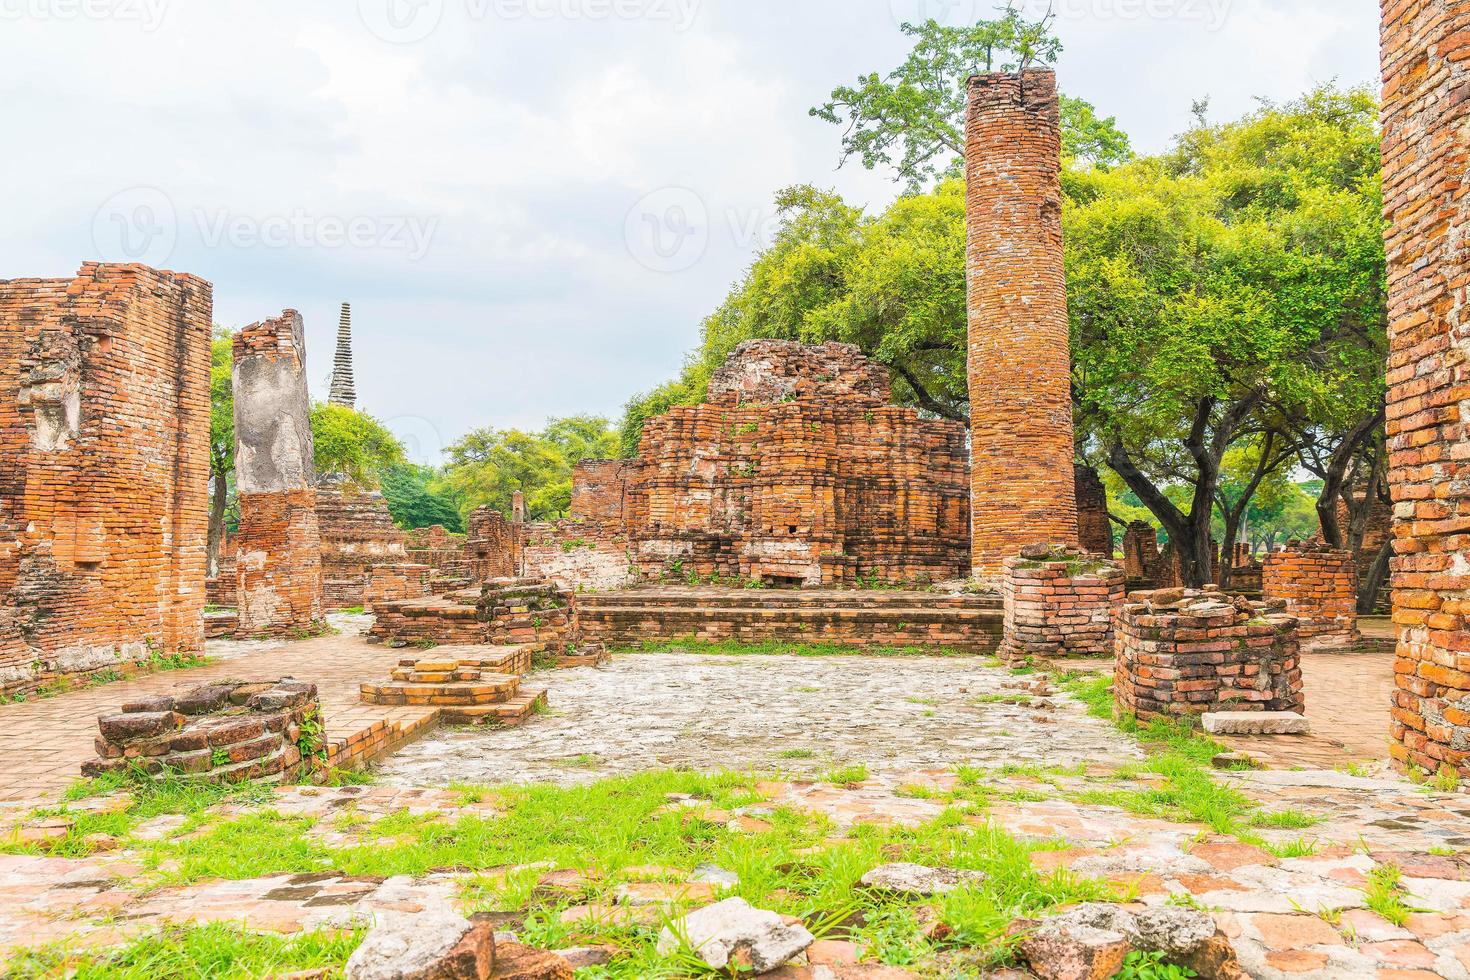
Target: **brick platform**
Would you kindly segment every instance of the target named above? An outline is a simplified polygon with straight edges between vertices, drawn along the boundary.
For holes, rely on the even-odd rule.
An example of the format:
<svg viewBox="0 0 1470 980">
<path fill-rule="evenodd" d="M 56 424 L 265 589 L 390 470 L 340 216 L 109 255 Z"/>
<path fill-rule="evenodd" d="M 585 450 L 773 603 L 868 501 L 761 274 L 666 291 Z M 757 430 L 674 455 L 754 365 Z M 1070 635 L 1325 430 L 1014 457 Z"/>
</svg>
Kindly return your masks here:
<svg viewBox="0 0 1470 980">
<path fill-rule="evenodd" d="M 969 79 L 965 158 L 967 190 L 968 371 L 971 412 L 972 479 L 972 569 L 977 578 L 997 578 L 1005 560 L 1033 541 L 1077 545 L 1078 519 L 1072 472 L 1074 454 L 1068 312 L 1062 242 L 1059 111 L 1055 73 L 1035 68 L 1021 74 L 989 73 Z"/>
<path fill-rule="evenodd" d="M 202 611 L 205 603 L 211 286 L 196 277 L 133 265 L 86 263 L 73 279 L 0 279 L 0 693 L 15 694 L 125 666 L 154 652 L 197 652 L 203 645 Z"/>
<path fill-rule="evenodd" d="M 1120 710 L 1146 721 L 1158 717 L 1177 717 L 1223 711 L 1275 711 L 1303 713 L 1305 708 L 1295 618 L 1267 611 L 1265 605 L 1211 591 L 1173 589 L 1132 595 L 1117 616 L 1116 696 Z"/>
<path fill-rule="evenodd" d="M 1002 618 L 1000 601 L 995 597 L 884 590 L 760 590 L 701 587 L 650 586 L 621 592 L 584 594 L 576 598 L 581 638 L 615 647 L 679 639 L 840 643 L 858 646 L 941 647 L 987 652 L 995 650 L 1000 640 Z"/>
<path fill-rule="evenodd" d="M 402 660 L 386 682 L 361 684 L 362 701 L 369 704 L 431 706 L 439 709 L 441 721 L 453 724 L 517 726 L 546 706 L 546 690 L 523 688 L 521 674 L 530 669 L 530 657 L 523 649 L 511 648 L 497 653 L 491 648 L 445 648 L 426 657 Z"/>
<path fill-rule="evenodd" d="M 1298 637 L 1304 650 L 1349 648 L 1361 639 L 1357 626 L 1357 568 L 1351 552 L 1331 549 L 1324 546 L 1291 542 L 1286 550 L 1270 554 L 1265 561 L 1261 575 L 1261 590 L 1267 601 L 1284 601 L 1286 612 L 1298 619 Z"/>
<path fill-rule="evenodd" d="M 371 570 L 370 580 L 363 593 L 363 603 L 367 612 L 373 612 L 376 606 L 392 602 L 400 602 L 430 597 L 433 570 L 430 566 L 415 564 L 386 564 L 376 566 Z"/>
<path fill-rule="evenodd" d="M 1004 635 L 998 655 L 1007 662 L 1020 662 L 1030 657 L 1107 656 L 1113 655 L 1113 613 L 1125 603 L 1126 577 L 1122 567 L 1101 555 L 1088 555 L 1077 549 L 1024 548 L 1021 555 L 1007 559 L 1003 567 Z"/>
<path fill-rule="evenodd" d="M 561 656 L 575 640 L 575 625 L 570 596 L 552 584 L 540 580 L 504 579 L 483 583 L 479 588 L 459 591 L 446 596 L 376 604 L 376 620 L 368 636 L 374 641 L 396 647 L 411 645 L 518 645 L 552 657 Z"/>
<path fill-rule="evenodd" d="M 1465 640 L 1470 627 L 1470 479 L 1466 453 L 1470 407 L 1470 268 L 1465 251 L 1470 229 L 1470 163 L 1465 134 L 1470 122 L 1470 70 L 1465 39 L 1470 36 L 1470 7 L 1459 0 L 1397 0 L 1383 5 L 1384 176 L 1388 239 L 1390 340 L 1387 430 L 1396 541 L 1392 580 L 1395 623 L 1400 627 L 1391 750 L 1398 764 L 1437 772 L 1447 765 L 1470 777 L 1470 657 Z"/>
</svg>

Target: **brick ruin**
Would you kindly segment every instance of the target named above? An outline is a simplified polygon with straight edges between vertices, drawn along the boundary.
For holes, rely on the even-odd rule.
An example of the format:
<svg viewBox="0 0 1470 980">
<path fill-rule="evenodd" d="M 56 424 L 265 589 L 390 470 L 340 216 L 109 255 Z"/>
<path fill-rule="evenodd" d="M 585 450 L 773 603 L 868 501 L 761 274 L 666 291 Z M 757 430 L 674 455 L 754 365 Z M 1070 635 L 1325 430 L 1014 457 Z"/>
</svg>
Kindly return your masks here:
<svg viewBox="0 0 1470 980">
<path fill-rule="evenodd" d="M 1015 664 L 1030 657 L 1109 656 L 1113 653 L 1113 614 L 1124 602 L 1127 578 L 1122 566 L 1101 554 L 1088 554 L 1078 549 L 1040 545 L 1024 548 L 1019 555 L 1007 559 L 1003 566 L 1004 636 L 998 653 L 1002 660 Z"/>
<path fill-rule="evenodd" d="M 1105 485 L 1096 470 L 1082 464 L 1075 464 L 1074 469 L 1074 482 L 1077 513 L 1077 533 L 1079 546 L 1084 553 L 1111 557 L 1115 550 L 1113 522 L 1109 515 Z"/>
<path fill-rule="evenodd" d="M 318 522 L 302 317 L 288 309 L 280 317 L 247 326 L 234 336 L 233 369 L 236 445 L 236 480 L 240 510 L 237 556 L 239 631 L 244 636 L 279 636 L 315 632 L 322 628 L 324 612 L 322 549 Z"/>
<path fill-rule="evenodd" d="M 363 602 L 366 612 L 373 613 L 379 605 L 386 603 L 426 598 L 431 595 L 433 570 L 429 565 L 405 564 L 376 565 L 371 571 L 370 579 L 363 593 Z"/>
<path fill-rule="evenodd" d="M 706 404 L 675 408 L 645 425 L 638 459 L 630 465 L 622 512 L 635 563 L 646 578 L 759 579 L 780 584 L 851 585 L 868 576 L 885 582 L 934 581 L 966 577 L 965 533 L 968 493 L 965 430 L 958 422 L 922 419 L 915 410 L 889 404 L 889 373 L 848 344 L 808 346 L 786 341 L 743 342 L 711 381 Z"/>
<path fill-rule="evenodd" d="M 466 548 L 465 535 L 450 532 L 440 524 L 406 531 L 406 559 L 412 563 L 427 565 L 434 569 L 435 578 L 449 580 L 462 580 L 461 585 L 471 584 L 470 563 Z"/>
<path fill-rule="evenodd" d="M 1458 0 L 1386 0 L 1383 7 L 1383 155 L 1389 279 L 1388 442 L 1396 540 L 1392 582 L 1394 619 L 1399 631 L 1391 753 L 1398 765 L 1437 772 L 1448 767 L 1470 776 L 1470 533 L 1470 453 L 1470 260 L 1470 196 L 1467 136 L 1470 126 L 1470 6 Z"/>
<path fill-rule="evenodd" d="M 86 263 L 74 278 L 0 280 L 0 693 L 29 692 L 57 680 L 112 669 L 153 653 L 193 652 L 202 649 L 206 561 L 211 285 L 195 277 L 133 265 Z"/>
<path fill-rule="evenodd" d="M 517 577 L 521 562 L 521 536 L 519 527 L 494 508 L 485 505 L 472 512 L 469 519 L 465 547 L 470 577 L 476 581 Z"/>
<path fill-rule="evenodd" d="M 416 644 L 520 646 L 555 659 L 576 651 L 578 628 L 571 595 L 552 583 L 537 579 L 491 579 L 471 588 L 447 595 L 374 602 L 375 621 L 368 635 L 369 641 L 397 648 Z"/>
<path fill-rule="evenodd" d="M 374 567 L 381 564 L 401 564 L 407 561 L 407 537 L 394 523 L 385 499 L 380 492 L 356 488 L 344 482 L 323 480 L 316 488 L 316 513 L 321 543 L 325 609 L 331 611 L 364 606 L 364 593 Z"/>
<path fill-rule="evenodd" d="M 639 462 L 619 460 L 585 460 L 574 466 L 569 520 L 521 524 L 522 536 L 520 552 L 520 575 L 554 581 L 567 588 L 601 590 L 624 588 L 636 582 L 637 567 L 632 564 L 630 540 L 627 531 L 626 501 L 629 481 L 636 476 Z"/>
<path fill-rule="evenodd" d="M 254 682 L 228 681 L 202 686 L 178 695 L 159 695 L 124 704 L 119 712 L 98 717 L 97 758 L 82 765 L 83 775 L 90 777 L 135 768 L 156 776 L 166 772 L 211 782 L 276 781 L 293 778 L 327 758 L 316 685 L 287 678 L 276 681 Z"/>
<path fill-rule="evenodd" d="M 395 706 L 433 706 L 439 709 L 440 720 L 448 724 L 517 726 L 546 706 L 546 690 L 522 688 L 522 675 L 532 668 L 523 648 L 497 650 L 486 646 L 473 648 L 438 650 L 423 657 L 402 660 L 386 681 L 363 683 L 360 688 L 361 699 L 368 704 Z"/>
<path fill-rule="evenodd" d="M 1116 617 L 1116 693 L 1119 710 L 1145 721 L 1226 711 L 1281 712 L 1304 713 L 1305 707 L 1295 617 L 1268 611 L 1265 604 L 1213 590 L 1175 589 L 1132 594 Z"/>
<path fill-rule="evenodd" d="M 1074 483 L 1066 479 L 1074 460 L 1068 311 L 1062 246 L 1059 106 L 1054 72 L 1035 68 L 1021 73 L 986 73 L 969 79 L 965 161 L 967 184 L 968 375 L 971 411 L 972 476 L 972 569 L 976 578 L 997 578 L 1005 560 L 1036 541 L 1075 546 L 1079 535 Z"/>
<path fill-rule="evenodd" d="M 1319 543 L 1290 542 L 1284 550 L 1273 553 L 1266 558 L 1262 573 L 1262 590 L 1266 599 L 1284 602 L 1287 613 L 1299 619 L 1298 633 L 1303 649 L 1313 650 L 1349 647 L 1361 639 L 1357 629 L 1357 569 L 1352 552 L 1332 549 Z"/>
</svg>

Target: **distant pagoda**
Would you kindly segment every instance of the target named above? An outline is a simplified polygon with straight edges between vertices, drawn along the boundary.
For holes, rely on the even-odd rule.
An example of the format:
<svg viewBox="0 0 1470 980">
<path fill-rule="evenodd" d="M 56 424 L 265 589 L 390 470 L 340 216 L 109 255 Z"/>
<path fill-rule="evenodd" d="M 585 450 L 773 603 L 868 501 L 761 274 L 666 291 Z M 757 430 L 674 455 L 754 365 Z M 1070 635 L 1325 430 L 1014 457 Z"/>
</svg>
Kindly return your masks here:
<svg viewBox="0 0 1470 980">
<path fill-rule="evenodd" d="M 342 302 L 329 398 L 329 404 L 355 408 L 356 394 L 352 360 L 351 321 L 351 310 L 349 302 Z"/>
</svg>

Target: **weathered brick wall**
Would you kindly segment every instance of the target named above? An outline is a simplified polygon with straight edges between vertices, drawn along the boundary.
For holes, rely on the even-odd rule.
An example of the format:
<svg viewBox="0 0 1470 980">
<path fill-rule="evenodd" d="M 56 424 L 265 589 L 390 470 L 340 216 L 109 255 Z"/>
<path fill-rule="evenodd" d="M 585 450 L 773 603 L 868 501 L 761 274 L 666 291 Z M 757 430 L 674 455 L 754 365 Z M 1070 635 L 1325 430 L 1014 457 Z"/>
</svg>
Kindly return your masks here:
<svg viewBox="0 0 1470 980">
<path fill-rule="evenodd" d="M 1222 711 L 1305 712 L 1295 618 L 1268 611 L 1266 605 L 1212 591 L 1174 589 L 1133 594 L 1118 613 L 1115 625 L 1117 654 L 1115 688 L 1119 709 L 1144 721 Z"/>
<path fill-rule="evenodd" d="M 1081 549 L 1087 553 L 1111 557 L 1114 552 L 1113 524 L 1108 512 L 1106 489 L 1098 473 L 1090 467 L 1078 463 L 1074 468 L 1074 480 L 1078 522 L 1078 538 Z"/>
<path fill-rule="evenodd" d="M 220 545 L 217 560 L 217 572 L 215 576 L 206 580 L 206 601 L 208 605 L 223 608 L 235 609 L 237 602 L 238 576 L 236 562 L 236 541 L 234 536 L 226 534 Z"/>
<path fill-rule="evenodd" d="M 74 279 L 0 281 L 0 693 L 30 691 L 59 677 L 83 675 L 146 657 L 151 649 L 186 653 L 202 648 L 205 598 L 209 403 L 208 379 L 212 287 L 196 277 L 131 265 L 86 263 Z"/>
<path fill-rule="evenodd" d="M 406 532 L 407 540 L 406 558 L 412 563 L 429 565 L 439 577 L 470 580 L 470 564 L 467 552 L 465 535 L 449 532 L 441 525 L 434 525 L 428 528 L 414 529 Z"/>
<path fill-rule="evenodd" d="M 626 495 L 629 478 L 637 473 L 637 463 L 623 460 L 584 460 L 574 467 L 572 482 L 573 489 L 570 510 L 570 521 L 598 526 L 621 532 L 626 526 Z"/>
<path fill-rule="evenodd" d="M 215 782 L 278 781 L 291 778 L 325 759 L 326 750 L 316 685 L 287 678 L 277 681 L 215 683 L 177 695 L 157 695 L 122 705 L 121 712 L 98 718 L 97 758 L 82 765 L 82 774 L 91 777 L 135 767 L 156 776 L 168 771 L 192 779 Z"/>
<path fill-rule="evenodd" d="M 1160 556 L 1156 529 L 1143 520 L 1129 523 L 1123 538 L 1123 561 L 1126 574 L 1130 580 L 1152 585 L 1160 573 Z"/>
<path fill-rule="evenodd" d="M 433 570 L 430 566 L 409 563 L 377 565 L 371 569 L 369 582 L 364 590 L 362 598 L 366 611 L 373 612 L 376 607 L 384 603 L 423 598 L 430 596 Z"/>
<path fill-rule="evenodd" d="M 1124 603 L 1127 579 L 1122 566 L 1098 554 L 1086 554 L 1078 549 L 1037 546 L 1023 549 L 1020 555 L 1007 559 L 1003 566 L 1004 634 L 999 652 L 1001 659 L 1013 663 L 1035 656 L 1045 657 L 1111 655 L 1113 648 L 1113 614 Z"/>
<path fill-rule="evenodd" d="M 628 537 L 614 530 L 613 525 L 588 522 L 564 521 L 524 525 L 524 542 L 521 552 L 521 574 L 531 578 L 546 579 L 571 590 L 603 590 L 624 588 L 636 582 L 636 567 L 632 563 Z"/>
<path fill-rule="evenodd" d="M 519 574 L 521 559 L 521 526 L 508 521 L 505 516 L 493 508 L 487 506 L 476 509 L 469 517 L 466 545 L 470 575 L 474 581 L 514 577 Z"/>
<path fill-rule="evenodd" d="M 1071 472 L 1074 456 L 1070 372 L 1069 328 L 1062 244 L 1059 112 L 1055 74 L 1037 68 L 1020 74 L 988 73 L 969 79 L 966 143 L 968 317 L 968 373 L 971 409 L 973 570 L 976 577 L 996 578 L 1005 560 L 1035 541 L 1077 545 L 1077 508 Z"/>
<path fill-rule="evenodd" d="M 1391 488 L 1395 505 L 1394 618 L 1399 630 L 1391 751 L 1398 764 L 1436 771 L 1448 765 L 1470 776 L 1470 657 L 1466 641 L 1470 611 L 1470 468 L 1466 419 L 1470 417 L 1470 187 L 1467 183 L 1470 156 L 1470 6 L 1460 0 L 1385 0 L 1383 7 L 1384 187 L 1388 234 L 1390 340 L 1388 434 Z"/>
<path fill-rule="evenodd" d="M 239 632 L 247 636 L 283 636 L 320 631 L 324 622 L 323 576 L 306 374 L 303 318 L 287 309 L 280 317 L 247 326 L 234 336 L 233 367 L 236 444 L 236 478 L 241 515 L 237 546 Z"/>
<path fill-rule="evenodd" d="M 316 510 L 322 545 L 325 608 L 329 611 L 363 606 L 364 592 L 375 566 L 405 562 L 407 558 L 407 537 L 394 524 L 385 499 L 380 492 L 360 490 L 345 484 L 322 482 L 316 489 Z"/>
<path fill-rule="evenodd" d="M 1311 650 L 1350 646 L 1360 639 L 1356 623 L 1356 566 L 1351 552 L 1335 550 L 1322 545 L 1291 542 L 1286 549 L 1268 555 L 1262 571 L 1262 591 L 1266 599 L 1284 602 L 1287 613 L 1298 619 L 1298 635 L 1304 649 Z"/>
<path fill-rule="evenodd" d="M 1383 545 L 1393 537 L 1393 505 L 1380 500 L 1375 493 L 1369 508 L 1362 543 L 1355 556 L 1360 591 L 1364 587 L 1372 572 L 1373 567 Z M 1346 534 L 1350 519 L 1347 505 L 1340 500 L 1336 508 L 1339 525 Z M 1390 592 L 1385 579 L 1377 602 L 1380 609 L 1387 610 L 1390 604 Z M 1361 486 L 1354 489 L 1355 496 L 1359 499 L 1371 491 Z"/>
<path fill-rule="evenodd" d="M 968 574 L 967 515 L 969 493 L 964 427 L 955 422 L 921 419 L 915 411 L 888 404 L 887 370 L 866 360 L 854 346 L 833 344 L 811 347 L 784 341 L 751 341 L 740 345 L 712 384 L 709 403 L 677 408 L 645 425 L 635 477 L 630 475 L 625 511 L 636 562 L 646 577 L 760 578 L 811 585 L 851 584 L 868 575 L 887 582 L 960 578 Z"/>
</svg>

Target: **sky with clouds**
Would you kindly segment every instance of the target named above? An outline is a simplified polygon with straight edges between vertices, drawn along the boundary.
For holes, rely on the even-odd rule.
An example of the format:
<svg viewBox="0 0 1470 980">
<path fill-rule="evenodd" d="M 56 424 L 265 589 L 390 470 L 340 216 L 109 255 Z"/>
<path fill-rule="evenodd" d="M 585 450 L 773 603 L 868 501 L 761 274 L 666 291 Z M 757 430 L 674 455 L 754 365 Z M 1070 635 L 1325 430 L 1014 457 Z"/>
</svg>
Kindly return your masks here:
<svg viewBox="0 0 1470 980">
<path fill-rule="evenodd" d="M 773 229 L 772 194 L 797 182 L 838 188 L 849 200 L 880 209 L 898 193 L 890 175 L 839 164 L 839 130 L 807 115 L 835 85 L 899 64 L 909 47 L 898 25 L 928 16 L 952 23 L 993 15 L 994 0 L 0 0 L 0 95 L 7 109 L 7 152 L 0 159 L 7 234 L 0 238 L 0 276 L 67 276 L 85 259 L 139 261 L 200 274 L 215 284 L 215 322 L 234 328 L 293 307 L 306 315 L 313 394 L 325 395 L 339 302 L 353 302 L 359 405 L 388 422 L 425 461 L 471 427 L 538 427 L 547 417 L 590 412 L 616 418 L 629 395 L 674 376 L 709 314 Z M 1209 97 L 1216 120 L 1248 113 L 1257 98 L 1288 99 L 1321 82 L 1374 83 L 1379 5 L 1373 0 L 1053 0 L 1065 49 L 1058 68 L 1063 88 L 1115 116 L 1141 151 L 1162 150 L 1189 121 L 1193 101 Z"/>
</svg>

